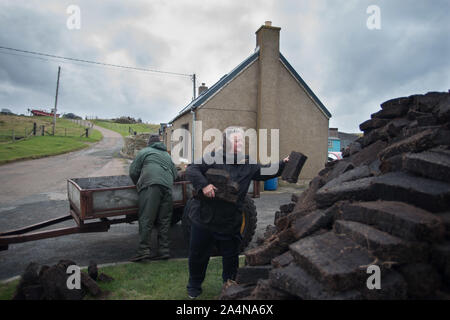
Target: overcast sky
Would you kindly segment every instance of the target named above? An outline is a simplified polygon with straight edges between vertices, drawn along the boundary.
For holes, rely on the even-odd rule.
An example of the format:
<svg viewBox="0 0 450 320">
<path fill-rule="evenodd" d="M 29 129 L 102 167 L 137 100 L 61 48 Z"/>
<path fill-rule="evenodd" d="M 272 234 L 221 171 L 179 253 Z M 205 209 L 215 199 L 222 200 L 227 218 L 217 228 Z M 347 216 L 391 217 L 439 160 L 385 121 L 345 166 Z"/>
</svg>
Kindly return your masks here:
<svg viewBox="0 0 450 320">
<path fill-rule="evenodd" d="M 255 50 L 255 31 L 267 20 L 271 20 L 274 26 L 281 27 L 280 50 L 332 114 L 330 126 L 345 132 L 359 132 L 358 125 L 379 109 L 380 103 L 391 98 L 432 91 L 447 91 L 450 87 L 449 0 L 304 0 L 288 1 L 278 0 L 168 1 L 121 1 L 1 0 L 0 5 L 0 46 L 109 63 L 190 74 L 196 73 L 199 84 L 204 81 L 209 87 Z M 27 108 L 38 107 L 49 109 L 53 106 L 58 64 L 62 67 L 58 104 L 60 112 L 72 112 L 82 116 L 95 116 L 109 118 L 127 115 L 152 123 L 169 122 L 192 98 L 192 84 L 189 77 L 165 75 L 58 61 L 53 59 L 29 58 L 0 49 L 0 108 L 8 108 L 17 113 L 26 113 Z M 81 12 L 81 29 L 69 30 L 65 24 L 70 15 L 66 11 L 70 4 L 78 5 Z M 380 7 L 381 29 L 369 30 L 366 23 L 370 15 L 366 10 L 371 4 Z"/>
</svg>

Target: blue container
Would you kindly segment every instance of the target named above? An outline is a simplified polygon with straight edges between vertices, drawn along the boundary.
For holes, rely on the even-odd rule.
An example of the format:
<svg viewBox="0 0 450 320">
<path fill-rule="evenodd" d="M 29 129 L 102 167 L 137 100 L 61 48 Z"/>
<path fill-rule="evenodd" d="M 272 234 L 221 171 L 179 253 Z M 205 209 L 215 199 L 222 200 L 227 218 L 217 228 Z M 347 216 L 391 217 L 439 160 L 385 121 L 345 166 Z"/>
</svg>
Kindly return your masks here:
<svg viewBox="0 0 450 320">
<path fill-rule="evenodd" d="M 273 178 L 264 182 L 264 190 L 272 191 L 277 189 L 278 182 L 278 178 Z"/>
</svg>

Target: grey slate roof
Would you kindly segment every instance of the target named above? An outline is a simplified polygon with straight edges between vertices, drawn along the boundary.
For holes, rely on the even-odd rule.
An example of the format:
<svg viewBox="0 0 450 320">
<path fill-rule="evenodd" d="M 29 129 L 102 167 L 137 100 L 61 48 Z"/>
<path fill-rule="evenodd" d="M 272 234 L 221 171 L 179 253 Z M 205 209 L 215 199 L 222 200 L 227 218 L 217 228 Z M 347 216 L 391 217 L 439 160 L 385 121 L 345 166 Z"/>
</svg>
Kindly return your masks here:
<svg viewBox="0 0 450 320">
<path fill-rule="evenodd" d="M 211 97 L 228 83 L 232 80 L 244 69 L 259 58 L 259 48 L 257 48 L 254 53 L 247 58 L 231 71 L 230 73 L 226 74 L 216 82 L 216 83 L 201 94 L 195 99 L 193 100 L 178 113 L 179 114 L 168 123 L 173 123 L 177 119 L 190 111 L 199 107 Z M 280 60 L 305 89 L 308 93 L 314 100 L 320 108 L 326 115 L 329 119 L 331 116 L 331 114 L 318 98 L 309 87 L 295 70 L 289 63 L 284 56 L 280 52 Z"/>
</svg>

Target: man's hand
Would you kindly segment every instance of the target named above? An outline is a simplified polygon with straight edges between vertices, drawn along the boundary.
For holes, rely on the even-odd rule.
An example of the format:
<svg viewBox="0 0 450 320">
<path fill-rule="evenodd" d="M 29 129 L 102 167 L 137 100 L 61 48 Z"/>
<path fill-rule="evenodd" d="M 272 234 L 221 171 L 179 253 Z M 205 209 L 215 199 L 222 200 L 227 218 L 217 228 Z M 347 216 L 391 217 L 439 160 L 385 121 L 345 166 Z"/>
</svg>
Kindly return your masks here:
<svg viewBox="0 0 450 320">
<path fill-rule="evenodd" d="M 208 185 L 202 189 L 203 194 L 207 197 L 211 198 L 215 197 L 215 193 L 214 191 L 218 189 L 214 186 L 215 185 L 210 184 Z"/>
<path fill-rule="evenodd" d="M 283 159 L 283 162 L 287 163 L 289 160 L 289 154 L 287 157 Z"/>
</svg>

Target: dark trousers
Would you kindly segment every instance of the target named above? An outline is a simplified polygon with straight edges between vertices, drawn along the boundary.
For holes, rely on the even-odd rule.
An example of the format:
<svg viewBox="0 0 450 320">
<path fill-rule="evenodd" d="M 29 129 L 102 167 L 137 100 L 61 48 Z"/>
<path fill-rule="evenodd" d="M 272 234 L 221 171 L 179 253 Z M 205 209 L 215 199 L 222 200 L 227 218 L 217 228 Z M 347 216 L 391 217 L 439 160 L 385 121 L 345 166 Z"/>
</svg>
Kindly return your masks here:
<svg viewBox="0 0 450 320">
<path fill-rule="evenodd" d="M 139 211 L 138 215 L 140 240 L 139 245 L 138 254 L 150 254 L 150 241 L 152 230 L 156 222 L 159 226 L 158 234 L 159 254 L 164 255 L 169 253 L 169 249 L 170 243 L 168 233 L 170 228 L 173 204 L 171 191 L 172 190 L 160 185 L 152 185 L 139 192 Z"/>
<path fill-rule="evenodd" d="M 222 256 L 222 265 L 223 269 L 222 276 L 223 281 L 225 282 L 229 279 L 235 279 L 239 263 L 239 249 L 241 241 L 241 235 L 239 234 L 231 235 L 214 232 L 192 222 L 191 228 L 189 252 L 189 279 L 188 288 L 201 288 L 201 285 L 204 280 L 210 256 L 215 244 Z"/>
</svg>

